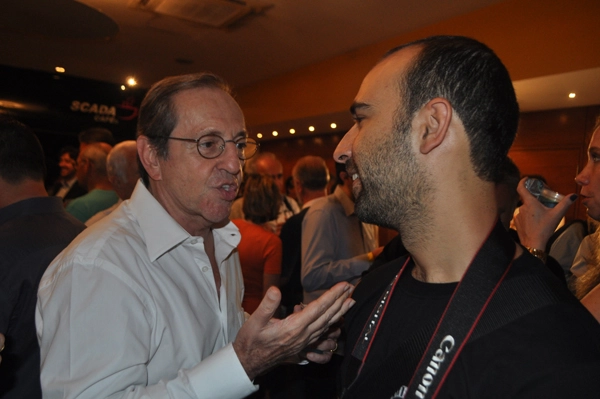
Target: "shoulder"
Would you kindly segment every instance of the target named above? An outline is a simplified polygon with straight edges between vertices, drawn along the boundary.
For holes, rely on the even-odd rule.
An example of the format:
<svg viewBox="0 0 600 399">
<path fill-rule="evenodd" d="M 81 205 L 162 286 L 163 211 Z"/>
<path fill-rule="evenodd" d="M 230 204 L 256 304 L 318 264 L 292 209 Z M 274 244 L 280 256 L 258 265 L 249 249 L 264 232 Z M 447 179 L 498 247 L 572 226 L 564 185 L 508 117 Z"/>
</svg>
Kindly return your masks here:
<svg viewBox="0 0 600 399">
<path fill-rule="evenodd" d="M 316 214 L 324 213 L 325 212 L 340 211 L 344 212 L 342 206 L 333 195 L 330 195 L 325 197 L 319 198 L 314 201 L 306 213 L 305 217 L 308 218 Z"/>
</svg>

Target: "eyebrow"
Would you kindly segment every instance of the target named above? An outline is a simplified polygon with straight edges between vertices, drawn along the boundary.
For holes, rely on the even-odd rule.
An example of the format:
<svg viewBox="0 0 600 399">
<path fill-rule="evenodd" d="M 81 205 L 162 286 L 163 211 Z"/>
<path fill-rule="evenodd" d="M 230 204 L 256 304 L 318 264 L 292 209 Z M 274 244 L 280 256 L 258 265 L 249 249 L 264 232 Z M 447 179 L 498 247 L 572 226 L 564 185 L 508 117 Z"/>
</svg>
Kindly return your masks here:
<svg viewBox="0 0 600 399">
<path fill-rule="evenodd" d="M 245 138 L 249 137 L 247 130 L 243 130 L 239 132 L 233 137 L 236 138 Z"/>
<path fill-rule="evenodd" d="M 223 136 L 224 134 L 221 130 L 211 129 L 201 134 L 200 137 L 211 136 L 209 135 Z M 244 129 L 234 134 L 234 139 L 236 139 L 244 137 L 244 138 L 249 136 L 247 130 Z"/>
<path fill-rule="evenodd" d="M 353 115 L 356 115 L 357 111 L 367 109 L 371 107 L 369 104 L 360 102 L 355 102 L 351 105 L 350 109 L 350 113 Z"/>
</svg>

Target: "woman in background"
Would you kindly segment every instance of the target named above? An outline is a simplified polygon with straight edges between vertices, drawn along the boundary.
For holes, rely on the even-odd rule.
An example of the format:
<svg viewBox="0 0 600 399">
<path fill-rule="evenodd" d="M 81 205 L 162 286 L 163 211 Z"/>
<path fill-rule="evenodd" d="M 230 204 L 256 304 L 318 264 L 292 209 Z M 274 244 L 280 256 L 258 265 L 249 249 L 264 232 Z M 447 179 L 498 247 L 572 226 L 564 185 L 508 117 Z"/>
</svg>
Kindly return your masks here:
<svg viewBox="0 0 600 399">
<path fill-rule="evenodd" d="M 245 311 L 251 314 L 257 308 L 268 288 L 273 285 L 278 287 L 281 270 L 282 246 L 280 238 L 272 231 L 267 222 L 277 218 L 281 202 L 281 195 L 275 182 L 270 176 L 262 175 L 250 175 L 245 183 L 243 209 L 245 219 L 234 219 L 233 221 L 239 229 L 242 236 L 238 249 L 244 281 L 245 292 L 242 304 Z"/>
</svg>

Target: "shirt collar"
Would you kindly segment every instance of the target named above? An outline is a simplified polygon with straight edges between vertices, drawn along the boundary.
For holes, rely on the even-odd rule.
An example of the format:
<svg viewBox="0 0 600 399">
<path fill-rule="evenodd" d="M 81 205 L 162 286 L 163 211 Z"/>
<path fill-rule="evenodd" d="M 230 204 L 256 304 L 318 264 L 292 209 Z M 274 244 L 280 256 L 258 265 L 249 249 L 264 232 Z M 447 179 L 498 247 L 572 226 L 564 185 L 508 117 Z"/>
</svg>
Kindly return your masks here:
<svg viewBox="0 0 600 399">
<path fill-rule="evenodd" d="M 146 249 L 150 260 L 153 262 L 167 252 L 187 240 L 194 238 L 174 219 L 173 219 L 163 207 L 149 191 L 140 178 L 129 200 L 126 205 L 137 220 L 139 224 L 146 241 Z M 234 250 L 239 243 L 241 236 L 238 229 L 230 222 L 222 228 L 213 229 L 213 233 L 215 237 L 215 245 L 216 251 L 220 252 L 217 248 L 224 244 L 230 252 Z M 201 236 L 196 238 L 202 240 Z"/>
<path fill-rule="evenodd" d="M 346 216 L 350 216 L 350 215 L 354 214 L 355 207 L 354 203 L 343 190 L 339 184 L 335 189 L 333 195 L 341 204 L 345 212 Z"/>
</svg>

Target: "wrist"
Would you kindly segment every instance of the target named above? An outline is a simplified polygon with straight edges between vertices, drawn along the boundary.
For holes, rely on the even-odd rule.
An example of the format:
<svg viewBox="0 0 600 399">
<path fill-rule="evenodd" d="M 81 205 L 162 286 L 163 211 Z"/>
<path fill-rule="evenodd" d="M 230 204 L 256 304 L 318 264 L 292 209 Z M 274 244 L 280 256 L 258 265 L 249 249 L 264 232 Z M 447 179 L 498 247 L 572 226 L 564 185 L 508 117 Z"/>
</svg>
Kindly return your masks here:
<svg viewBox="0 0 600 399">
<path fill-rule="evenodd" d="M 544 250 L 535 248 L 533 247 L 525 247 L 531 254 L 539 259 L 545 264 L 547 260 L 547 254 Z"/>
</svg>

